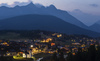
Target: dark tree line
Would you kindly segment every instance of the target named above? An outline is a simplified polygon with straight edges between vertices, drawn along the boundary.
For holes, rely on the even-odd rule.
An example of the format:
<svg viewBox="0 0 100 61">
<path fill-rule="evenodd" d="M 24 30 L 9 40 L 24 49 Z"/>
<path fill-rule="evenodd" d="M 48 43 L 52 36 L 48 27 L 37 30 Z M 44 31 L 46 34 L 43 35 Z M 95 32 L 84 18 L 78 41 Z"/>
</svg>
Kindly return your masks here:
<svg viewBox="0 0 100 61">
<path fill-rule="evenodd" d="M 51 61 L 100 61 L 100 46 L 98 46 L 96 50 L 95 45 L 92 45 L 87 49 L 88 50 L 83 52 L 81 48 L 79 48 L 77 53 L 74 55 L 73 56 L 71 52 L 69 53 L 67 58 L 65 60 L 63 52 L 59 51 L 60 55 L 59 53 L 59 56 L 57 55 L 58 53 L 54 53 L 51 59 Z"/>
<path fill-rule="evenodd" d="M 64 55 L 63 51 L 58 48 L 58 53 L 55 52 L 52 57 L 51 60 L 52 61 L 65 61 Z"/>
<path fill-rule="evenodd" d="M 72 55 L 72 53 L 69 53 L 67 59 L 67 61 L 100 61 L 100 46 L 97 47 L 97 49 L 96 51 L 95 45 L 91 45 L 88 49 L 88 51 L 81 52 L 83 51 L 80 49 L 78 51 L 76 54 L 77 55 Z"/>
<path fill-rule="evenodd" d="M 7 57 L 1 56 L 0 59 L 0 61 L 13 61 L 13 57 Z"/>
</svg>

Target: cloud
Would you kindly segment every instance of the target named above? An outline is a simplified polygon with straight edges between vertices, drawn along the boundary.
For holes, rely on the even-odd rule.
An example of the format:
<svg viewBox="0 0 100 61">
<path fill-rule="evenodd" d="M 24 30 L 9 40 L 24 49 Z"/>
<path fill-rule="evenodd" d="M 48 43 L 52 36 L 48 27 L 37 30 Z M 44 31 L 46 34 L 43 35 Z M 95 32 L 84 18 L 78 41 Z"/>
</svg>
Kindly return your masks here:
<svg viewBox="0 0 100 61">
<path fill-rule="evenodd" d="M 39 7 L 39 8 L 43 6 L 42 4 L 36 3 L 35 6 Z"/>
<path fill-rule="evenodd" d="M 19 6 L 23 6 L 27 5 L 31 2 L 33 1 L 29 0 L 26 2 L 22 2 L 16 1 L 12 4 L 9 6 L 13 7 L 17 5 Z"/>
<path fill-rule="evenodd" d="M 12 7 L 17 5 L 22 6 L 29 4 L 28 2 L 16 2 L 18 1 L 15 2 L 11 5 L 9 6 L 13 6 Z"/>
<path fill-rule="evenodd" d="M 81 10 L 79 9 L 75 9 L 72 11 L 77 12 L 81 12 Z"/>
<path fill-rule="evenodd" d="M 0 6 L 3 6 L 10 7 L 7 3 L 4 3 L 0 4 Z"/>
<path fill-rule="evenodd" d="M 90 6 L 94 7 L 98 7 L 100 5 L 96 4 L 90 4 Z"/>
</svg>

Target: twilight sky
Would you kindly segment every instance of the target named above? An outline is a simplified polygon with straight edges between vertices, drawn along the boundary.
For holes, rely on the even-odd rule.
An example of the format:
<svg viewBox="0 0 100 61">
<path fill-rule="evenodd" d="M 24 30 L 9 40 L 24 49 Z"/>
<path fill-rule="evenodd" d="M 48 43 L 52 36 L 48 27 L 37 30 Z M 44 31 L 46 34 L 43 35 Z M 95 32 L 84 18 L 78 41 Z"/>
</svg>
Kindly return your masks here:
<svg viewBox="0 0 100 61">
<path fill-rule="evenodd" d="M 13 3 L 17 1 L 18 2 L 28 2 L 33 1 L 33 3 L 39 3 L 45 6 L 49 6 L 51 4 L 55 5 L 58 9 L 60 9 L 72 12 L 77 9 L 83 12 L 84 13 L 90 14 L 93 15 L 100 16 L 100 0 L 0 0 L 0 4 L 5 5 L 7 5 L 4 3 L 7 3 L 9 5 L 13 5 Z M 100 19 L 93 20 L 94 22 L 93 23 L 97 21 L 98 20 Z M 85 22 L 83 21 L 82 21 L 83 23 Z M 86 23 L 86 20 L 85 21 Z M 88 20 L 88 22 L 89 22 L 89 21 Z M 91 22 L 91 21 L 90 20 L 90 22 Z M 91 25 L 91 24 L 90 23 L 90 25 Z"/>
</svg>

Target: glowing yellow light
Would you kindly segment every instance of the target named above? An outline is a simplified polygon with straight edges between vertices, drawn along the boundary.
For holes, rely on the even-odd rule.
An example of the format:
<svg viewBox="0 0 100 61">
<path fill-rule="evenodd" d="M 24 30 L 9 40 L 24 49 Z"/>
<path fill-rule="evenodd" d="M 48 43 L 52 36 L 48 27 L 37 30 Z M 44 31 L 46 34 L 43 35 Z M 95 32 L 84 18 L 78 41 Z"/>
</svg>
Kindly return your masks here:
<svg viewBox="0 0 100 61">
<path fill-rule="evenodd" d="M 56 36 L 59 37 L 57 38 L 62 37 L 62 34 Z"/>
<path fill-rule="evenodd" d="M 71 54 L 75 55 L 75 53 L 73 53 Z"/>
<path fill-rule="evenodd" d="M 11 53 L 7 53 L 8 57 L 10 54 Z"/>
</svg>

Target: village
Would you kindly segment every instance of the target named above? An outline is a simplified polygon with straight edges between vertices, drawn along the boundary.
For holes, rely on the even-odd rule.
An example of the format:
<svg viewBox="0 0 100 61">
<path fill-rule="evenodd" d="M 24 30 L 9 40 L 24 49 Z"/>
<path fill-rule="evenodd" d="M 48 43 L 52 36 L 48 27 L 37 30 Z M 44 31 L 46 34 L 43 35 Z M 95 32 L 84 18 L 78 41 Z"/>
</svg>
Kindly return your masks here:
<svg viewBox="0 0 100 61">
<path fill-rule="evenodd" d="M 81 38 L 75 37 L 77 38 L 70 38 L 65 40 L 68 40 L 64 42 L 63 39 L 64 41 L 64 35 L 59 33 L 54 33 L 50 35 L 52 36 L 48 35 L 50 36 L 44 34 L 42 31 L 40 34 L 42 39 L 35 39 L 33 40 L 29 39 L 23 40 L 25 39 L 21 40 L 23 39 L 17 40 L 0 40 L 0 56 L 13 56 L 14 59 L 27 58 L 35 58 L 34 55 L 36 54 L 43 53 L 47 53 L 52 55 L 52 54 L 56 52 L 57 53 L 59 49 L 63 51 L 66 57 L 64 58 L 68 57 L 66 55 L 71 52 L 74 56 L 75 54 L 78 50 L 80 48 L 81 48 L 83 52 L 88 50 L 88 47 L 91 45 L 95 44 L 95 47 L 96 49 L 99 44 L 99 40 L 88 38 L 83 37 Z M 69 41 L 71 42 L 68 42 Z"/>
</svg>

